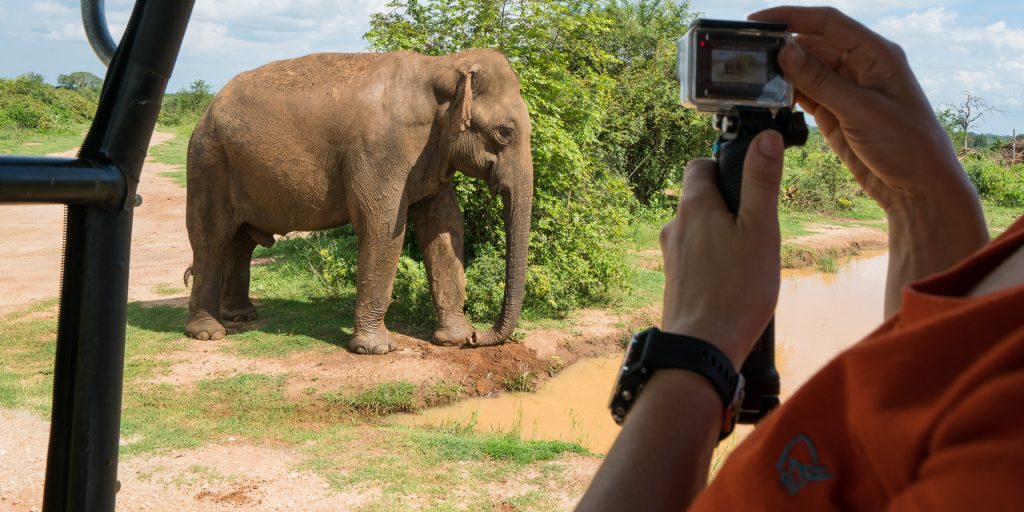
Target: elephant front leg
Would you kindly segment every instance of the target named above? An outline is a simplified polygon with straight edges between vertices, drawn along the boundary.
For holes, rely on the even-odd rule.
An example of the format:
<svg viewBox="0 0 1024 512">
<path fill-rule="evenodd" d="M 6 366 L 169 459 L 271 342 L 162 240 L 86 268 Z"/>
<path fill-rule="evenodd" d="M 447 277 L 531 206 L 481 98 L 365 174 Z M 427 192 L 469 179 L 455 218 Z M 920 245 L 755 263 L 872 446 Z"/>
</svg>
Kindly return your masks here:
<svg viewBox="0 0 1024 512">
<path fill-rule="evenodd" d="M 354 335 L 348 346 L 349 350 L 358 354 L 386 354 L 396 348 L 392 335 L 384 325 L 384 319 L 391 300 L 393 284 L 404 239 L 406 217 L 403 213 L 394 225 L 381 225 L 384 223 L 363 222 L 355 223 L 359 241 Z"/>
<path fill-rule="evenodd" d="M 464 226 L 453 186 L 449 184 L 435 196 L 422 201 L 410 207 L 410 217 L 413 222 L 418 241 L 424 256 L 424 261 L 438 318 L 437 328 L 431 340 L 434 344 L 446 346 L 462 346 L 476 341 L 476 331 L 464 316 L 465 292 L 466 283 L 464 270 L 463 249 Z"/>
</svg>

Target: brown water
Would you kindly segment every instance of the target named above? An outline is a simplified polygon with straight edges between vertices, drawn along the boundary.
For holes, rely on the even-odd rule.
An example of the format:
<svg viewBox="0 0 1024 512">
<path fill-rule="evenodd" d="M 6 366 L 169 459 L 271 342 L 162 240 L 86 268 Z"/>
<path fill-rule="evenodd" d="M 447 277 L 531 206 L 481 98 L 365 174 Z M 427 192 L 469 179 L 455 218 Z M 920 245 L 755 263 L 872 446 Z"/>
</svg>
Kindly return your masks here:
<svg viewBox="0 0 1024 512">
<path fill-rule="evenodd" d="M 851 260 L 833 275 L 806 271 L 784 271 L 776 317 L 777 361 L 782 380 L 782 396 L 783 400 L 827 362 L 875 328 L 882 321 L 884 288 L 887 258 L 885 253 L 873 253 Z M 417 414 L 396 416 L 395 422 L 408 425 L 438 425 L 444 423 L 474 423 L 477 430 L 483 432 L 507 432 L 516 428 L 526 438 L 576 442 L 596 453 L 607 453 L 619 429 L 608 412 L 608 401 L 622 355 L 613 355 L 581 361 L 569 367 L 534 393 L 507 393 L 495 398 L 476 398 Z"/>
</svg>

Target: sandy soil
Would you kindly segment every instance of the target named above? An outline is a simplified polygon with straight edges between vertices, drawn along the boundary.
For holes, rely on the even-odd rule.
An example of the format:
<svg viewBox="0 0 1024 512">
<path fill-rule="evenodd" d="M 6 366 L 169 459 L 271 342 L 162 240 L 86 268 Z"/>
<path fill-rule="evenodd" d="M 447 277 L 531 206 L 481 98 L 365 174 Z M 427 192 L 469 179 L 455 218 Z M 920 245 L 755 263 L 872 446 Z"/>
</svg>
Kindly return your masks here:
<svg viewBox="0 0 1024 512">
<path fill-rule="evenodd" d="M 146 160 L 138 192 L 143 198 L 143 203 L 136 211 L 133 229 L 129 298 L 133 300 L 146 300 L 160 297 L 153 290 L 157 285 L 180 283 L 180 276 L 191 261 L 191 251 L 184 225 L 185 189 L 159 174 L 178 168 Z M 0 288 L 0 316 L 15 310 L 20 306 L 43 299 L 58 296 L 64 231 L 64 205 L 0 205 L 0 216 L 4 225 L 4 235 L 0 244 L 0 275 L 5 276 Z M 150 145 L 159 144 L 172 138 L 172 134 L 155 132 Z M 77 150 L 70 150 L 53 156 L 74 156 Z"/>
<path fill-rule="evenodd" d="M 660 306 L 656 305 L 620 315 L 601 311 L 583 311 L 573 317 L 571 332 L 543 328 L 530 331 L 522 342 L 472 350 L 435 347 L 424 341 L 398 334 L 398 350 L 385 356 L 357 356 L 343 351 L 303 353 L 280 359 L 247 359 L 220 350 L 226 342 L 188 342 L 187 349 L 163 355 L 172 362 L 169 372 L 150 381 L 188 387 L 201 379 L 253 372 L 288 376 L 287 392 L 295 397 L 312 388 L 318 392 L 337 389 L 342 385 L 360 387 L 401 378 L 416 383 L 441 378 L 462 384 L 468 395 L 485 396 L 500 393 L 505 377 L 535 370 L 543 380 L 552 361 L 569 364 L 581 358 L 618 352 L 620 340 L 634 327 L 657 321 Z M 266 510 L 347 510 L 380 497 L 380 488 L 353 488 L 337 494 L 319 475 L 292 469 L 304 458 L 296 448 L 253 445 L 231 438 L 201 448 L 157 456 L 132 457 L 120 463 L 119 477 L 123 487 L 118 496 L 119 510 Z M 158 287 L 181 288 L 181 275 L 192 259 L 184 225 L 185 189 L 158 174 L 178 168 L 146 161 L 139 190 L 145 202 L 136 211 L 133 239 L 129 299 L 150 304 L 187 305 L 186 291 L 171 297 L 157 293 Z M 36 301 L 57 296 L 63 231 L 63 207 L 41 206 L 0 206 L 6 233 L 0 245 L 0 275 L 6 276 L 0 292 L 0 316 Z M 39 510 L 49 422 L 25 411 L 0 410 L 0 510 Z M 877 239 L 881 231 L 861 232 L 862 228 L 840 228 L 801 241 L 818 249 Z M 584 486 L 596 468 L 597 460 L 577 457 L 569 462 L 578 484 Z M 659 251 L 646 251 L 642 256 L 646 268 L 661 268 Z M 174 136 L 157 132 L 151 144 L 160 144 Z M 56 306 L 36 314 L 55 315 Z M 496 486 L 494 494 L 515 493 Z M 196 471 L 196 461 L 203 461 L 204 471 Z"/>
</svg>

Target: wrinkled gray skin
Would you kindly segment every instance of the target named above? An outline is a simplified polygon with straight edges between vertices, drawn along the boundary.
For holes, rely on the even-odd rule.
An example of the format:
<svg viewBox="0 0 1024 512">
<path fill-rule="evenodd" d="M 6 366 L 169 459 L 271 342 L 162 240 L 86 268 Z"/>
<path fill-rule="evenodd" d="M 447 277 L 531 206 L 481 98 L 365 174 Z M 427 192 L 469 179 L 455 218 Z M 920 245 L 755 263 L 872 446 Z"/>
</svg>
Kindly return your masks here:
<svg viewBox="0 0 1024 512">
<path fill-rule="evenodd" d="M 352 223 L 359 241 L 354 335 L 348 349 L 361 354 L 384 354 L 396 347 L 383 321 L 391 299 L 393 282 L 408 220 L 412 220 L 424 258 L 439 321 L 431 342 L 442 345 L 495 345 L 509 338 L 522 308 L 533 188 L 529 116 L 515 75 L 503 55 L 492 50 L 473 50 L 443 57 L 428 57 L 408 52 L 381 54 L 318 54 L 269 64 L 237 76 L 219 93 L 195 129 L 188 149 L 187 226 L 193 252 L 193 283 L 186 334 L 201 340 L 222 338 L 226 332 L 220 320 L 239 321 L 255 319 L 256 310 L 248 295 L 251 253 L 257 244 L 272 245 L 274 234 L 325 229 Z M 507 246 L 506 286 L 501 312 L 492 330 L 478 333 L 464 317 L 465 287 L 462 218 L 451 181 L 455 169 L 484 181 L 503 198 Z"/>
</svg>

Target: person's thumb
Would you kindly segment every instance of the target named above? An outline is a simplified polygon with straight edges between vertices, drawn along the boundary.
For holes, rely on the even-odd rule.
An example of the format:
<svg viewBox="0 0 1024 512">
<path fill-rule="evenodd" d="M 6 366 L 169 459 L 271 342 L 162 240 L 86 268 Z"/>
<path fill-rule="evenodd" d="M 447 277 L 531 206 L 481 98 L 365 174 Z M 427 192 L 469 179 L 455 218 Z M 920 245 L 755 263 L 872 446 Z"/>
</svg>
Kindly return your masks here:
<svg viewBox="0 0 1024 512">
<path fill-rule="evenodd" d="M 792 83 L 795 88 L 803 94 L 839 116 L 857 112 L 848 112 L 850 107 L 854 108 L 862 103 L 855 100 L 863 91 L 849 82 L 830 68 L 822 63 L 815 55 L 806 53 L 797 43 L 789 43 L 780 51 L 779 62 L 786 80 Z"/>
<path fill-rule="evenodd" d="M 738 216 L 742 221 L 750 223 L 759 223 L 769 219 L 774 220 L 777 216 L 777 206 L 782 173 L 784 144 L 781 134 L 774 130 L 765 130 L 754 138 L 749 147 L 744 161 L 743 176 L 741 187 L 741 200 Z"/>
</svg>

